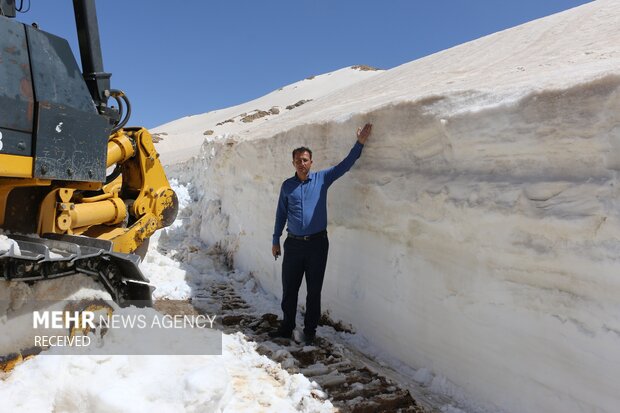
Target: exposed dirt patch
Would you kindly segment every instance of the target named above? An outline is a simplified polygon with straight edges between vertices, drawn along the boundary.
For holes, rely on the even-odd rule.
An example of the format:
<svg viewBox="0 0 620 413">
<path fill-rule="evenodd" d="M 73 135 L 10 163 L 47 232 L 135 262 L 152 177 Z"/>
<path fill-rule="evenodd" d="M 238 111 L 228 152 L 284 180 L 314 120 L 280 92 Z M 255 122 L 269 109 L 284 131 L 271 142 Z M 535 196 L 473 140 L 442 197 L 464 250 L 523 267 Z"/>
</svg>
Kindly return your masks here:
<svg viewBox="0 0 620 413">
<path fill-rule="evenodd" d="M 153 308 L 158 311 L 165 314 L 172 315 L 196 315 L 201 314 L 192 304 L 189 300 L 155 300 L 153 304 Z"/>
<path fill-rule="evenodd" d="M 163 136 L 169 135 L 165 132 L 161 132 L 159 133 L 153 133 L 151 134 L 153 143 L 157 143 L 163 140 L 164 139 Z"/>
<path fill-rule="evenodd" d="M 319 322 L 319 325 L 331 326 L 335 330 L 339 332 L 354 333 L 352 326 L 346 324 L 341 321 L 335 321 L 330 318 L 329 313 L 326 312 L 321 315 Z"/>
<path fill-rule="evenodd" d="M 299 101 L 294 104 L 286 106 L 286 109 L 291 110 L 304 104 L 308 102 L 312 101 L 312 99 L 304 99 Z"/>
<path fill-rule="evenodd" d="M 350 67 L 355 70 L 366 71 L 376 71 L 381 70 L 381 69 L 366 65 L 355 65 Z"/>
<path fill-rule="evenodd" d="M 269 115 L 270 113 L 266 111 L 258 110 L 253 113 L 245 116 L 241 118 L 241 121 L 245 123 L 253 122 L 255 120 Z"/>
<path fill-rule="evenodd" d="M 220 126 L 227 123 L 233 123 L 235 119 L 231 118 L 229 119 L 228 119 L 224 121 L 217 123 L 216 126 Z"/>
</svg>

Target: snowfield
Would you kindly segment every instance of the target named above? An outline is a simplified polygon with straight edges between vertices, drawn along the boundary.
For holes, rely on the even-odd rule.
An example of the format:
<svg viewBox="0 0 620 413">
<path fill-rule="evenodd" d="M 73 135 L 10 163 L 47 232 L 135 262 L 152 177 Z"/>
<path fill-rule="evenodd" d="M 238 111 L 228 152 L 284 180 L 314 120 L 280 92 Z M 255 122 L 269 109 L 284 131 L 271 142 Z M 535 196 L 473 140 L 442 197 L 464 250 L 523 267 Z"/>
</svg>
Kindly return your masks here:
<svg viewBox="0 0 620 413">
<path fill-rule="evenodd" d="M 0 394 L 11 412 L 259 412 L 303 412 L 332 412 L 330 402 L 322 403 L 311 396 L 312 391 L 321 394 L 316 385 L 300 374 L 290 375 L 269 359 L 256 353 L 253 343 L 247 341 L 240 335 L 224 335 L 224 352 L 222 356 L 86 356 L 40 355 L 18 367 L 0 387 Z M 32 393 L 33 384 L 37 389 L 35 398 Z"/>
<path fill-rule="evenodd" d="M 393 377 L 436 395 L 435 408 L 445 413 L 478 412 L 534 413 L 543 412 L 616 412 L 620 403 L 620 181 L 620 1 L 599 0 L 568 11 L 506 30 L 385 71 L 364 67 L 351 67 L 305 79 L 242 105 L 180 119 L 153 129 L 158 151 L 179 197 L 181 211 L 174 225 L 154 235 L 141 269 L 156 287 L 155 300 L 192 300 L 192 305 L 210 306 L 209 287 L 218 284 L 232 284 L 257 313 L 279 313 L 281 261 L 274 261 L 270 246 L 280 183 L 294 172 L 290 162 L 292 148 L 304 145 L 313 149 L 315 170 L 333 166 L 345 156 L 355 141 L 355 129 L 369 121 L 374 130 L 354 168 L 332 186 L 328 205 L 330 253 L 323 292 L 323 311 L 357 331 L 351 335 L 319 327 L 318 336 L 367 354 L 377 365 L 394 368 Z M 222 335 L 223 354 L 194 356 L 100 355 L 85 350 L 82 355 L 67 355 L 64 348 L 55 348 L 22 363 L 0 380 L 0 397 L 11 412 L 218 412 L 331 412 L 336 410 L 316 381 L 326 366 L 317 363 L 291 374 L 281 366 L 295 367 L 291 355 L 273 343 L 256 343 L 237 333 Z M 29 301 L 109 297 L 92 278 L 77 276 L 29 285 L 4 281 L 0 292 L 0 326 L 11 334 L 0 334 L 0 355 L 27 345 L 27 330 L 19 330 L 19 310 Z M 111 330 L 100 345 L 120 348 L 132 338 Z M 213 331 L 188 331 L 163 346 L 180 339 L 202 344 Z M 118 309 L 118 314 L 156 313 L 156 309 Z M 0 233 L 0 250 L 11 249 L 10 241 Z M 275 362 L 258 352 L 273 351 Z M 337 372 L 326 379 L 342 380 Z"/>
<path fill-rule="evenodd" d="M 373 122 L 373 133 L 355 167 L 332 187 L 329 200 L 330 256 L 323 293 L 324 308 L 335 318 L 346 321 L 384 354 L 418 371 L 422 382 L 426 372 L 445 381 L 447 392 L 465 395 L 474 410 L 517 412 L 614 412 L 620 402 L 620 320 L 618 171 L 620 166 L 620 2 L 601 0 L 489 36 L 386 71 L 364 72 L 349 68 L 303 81 L 242 106 L 181 119 L 157 128 L 158 148 L 173 177 L 196 186 L 201 239 L 226 251 L 236 268 L 253 273 L 263 288 L 280 295 L 280 265 L 269 253 L 279 184 L 294 172 L 289 162 L 291 149 L 304 144 L 314 150 L 314 169 L 329 167 L 344 157 L 353 143 L 357 126 Z M 326 88 L 329 79 L 347 75 L 352 81 L 346 85 L 336 81 Z M 284 93 L 303 87 L 309 91 L 287 99 Z M 311 100 L 289 110 L 282 107 L 300 100 Z M 323 82 L 314 90 L 311 82 Z M 279 113 L 267 112 L 276 105 Z"/>
</svg>

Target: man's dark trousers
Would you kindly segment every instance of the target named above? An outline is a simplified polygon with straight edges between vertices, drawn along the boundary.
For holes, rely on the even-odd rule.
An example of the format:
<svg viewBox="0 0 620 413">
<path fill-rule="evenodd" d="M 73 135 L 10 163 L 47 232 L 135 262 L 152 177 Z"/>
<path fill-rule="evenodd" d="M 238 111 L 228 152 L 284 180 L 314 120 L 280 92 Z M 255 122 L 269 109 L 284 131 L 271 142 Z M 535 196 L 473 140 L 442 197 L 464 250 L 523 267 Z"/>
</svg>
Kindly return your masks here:
<svg viewBox="0 0 620 413">
<path fill-rule="evenodd" d="M 321 292 L 327 260 L 329 244 L 327 233 L 324 232 L 307 240 L 294 239 L 288 236 L 284 243 L 284 252 L 282 268 L 283 294 L 281 307 L 284 315 L 281 329 L 285 331 L 292 331 L 295 327 L 295 321 L 299 289 L 305 272 L 307 292 L 306 303 L 306 312 L 304 320 L 304 334 L 314 334 L 321 314 Z"/>
</svg>

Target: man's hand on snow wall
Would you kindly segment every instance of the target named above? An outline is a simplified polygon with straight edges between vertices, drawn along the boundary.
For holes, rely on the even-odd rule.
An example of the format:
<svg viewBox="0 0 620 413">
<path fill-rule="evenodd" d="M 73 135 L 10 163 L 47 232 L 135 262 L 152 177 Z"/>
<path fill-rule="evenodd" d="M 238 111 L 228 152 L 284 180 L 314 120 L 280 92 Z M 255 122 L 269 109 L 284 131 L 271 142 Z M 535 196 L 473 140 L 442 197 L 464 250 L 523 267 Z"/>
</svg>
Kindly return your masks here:
<svg viewBox="0 0 620 413">
<path fill-rule="evenodd" d="M 359 143 L 364 144 L 370 135 L 372 130 L 372 124 L 368 123 L 367 124 L 366 123 L 362 129 L 362 127 L 358 128 L 357 133 L 357 139 Z"/>
</svg>

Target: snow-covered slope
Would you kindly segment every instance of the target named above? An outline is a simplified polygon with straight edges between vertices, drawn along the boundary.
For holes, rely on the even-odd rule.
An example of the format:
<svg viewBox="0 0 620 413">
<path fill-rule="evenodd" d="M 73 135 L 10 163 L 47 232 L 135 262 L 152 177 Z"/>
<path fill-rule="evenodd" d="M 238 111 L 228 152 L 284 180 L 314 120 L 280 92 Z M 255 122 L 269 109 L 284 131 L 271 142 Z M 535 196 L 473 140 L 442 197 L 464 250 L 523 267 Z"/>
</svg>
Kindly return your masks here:
<svg viewBox="0 0 620 413">
<path fill-rule="evenodd" d="M 265 288 L 280 294 L 280 269 L 269 253 L 276 201 L 281 180 L 293 174 L 289 151 L 302 144 L 314 149 L 314 169 L 329 167 L 343 158 L 354 141 L 354 129 L 368 121 L 374 123 L 373 134 L 356 166 L 331 188 L 329 203 L 330 257 L 323 291 L 324 307 L 335 317 L 347 321 L 382 350 L 415 368 L 424 368 L 447 379 L 483 406 L 509 412 L 614 412 L 620 404 L 620 283 L 618 278 L 620 247 L 619 179 L 620 151 L 620 2 L 600 0 L 569 11 L 507 30 L 351 83 L 315 97 L 296 96 L 282 101 L 313 98 L 310 102 L 283 113 L 240 126 L 238 121 L 212 126 L 249 109 L 270 109 L 252 104 L 180 120 L 156 129 L 164 139 L 158 145 L 164 162 L 175 163 L 172 173 L 202 190 L 202 239 L 226 248 L 238 267 L 253 272 Z M 199 154 L 194 151 L 205 130 L 214 130 Z"/>
<path fill-rule="evenodd" d="M 365 66 L 357 65 L 318 76 L 314 76 L 281 88 L 264 96 L 243 104 L 232 107 L 203 114 L 182 118 L 153 129 L 156 139 L 161 139 L 158 145 L 158 150 L 163 154 L 162 163 L 167 164 L 183 161 L 190 157 L 199 153 L 201 145 L 204 140 L 220 140 L 234 134 L 242 134 L 248 136 L 258 129 L 262 128 L 266 121 L 281 117 L 285 119 L 289 117 L 288 113 L 309 102 L 364 79 L 370 78 L 384 71 Z"/>
</svg>

